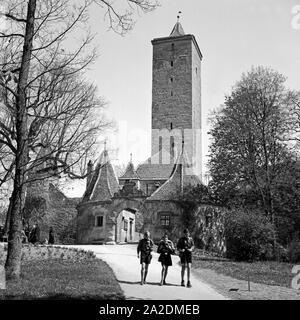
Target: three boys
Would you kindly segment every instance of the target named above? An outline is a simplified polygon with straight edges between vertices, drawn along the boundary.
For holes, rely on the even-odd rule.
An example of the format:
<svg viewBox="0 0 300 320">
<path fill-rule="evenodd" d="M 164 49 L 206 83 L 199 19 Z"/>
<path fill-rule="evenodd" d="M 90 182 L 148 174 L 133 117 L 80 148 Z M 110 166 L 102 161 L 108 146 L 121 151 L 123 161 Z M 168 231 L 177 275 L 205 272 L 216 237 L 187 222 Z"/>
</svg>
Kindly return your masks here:
<svg viewBox="0 0 300 320">
<path fill-rule="evenodd" d="M 184 234 L 179 240 L 177 244 L 177 250 L 179 251 L 179 255 L 182 267 L 181 272 L 181 286 L 185 286 L 185 282 L 184 279 L 185 275 L 185 271 L 187 271 L 187 287 L 190 288 L 192 287 L 190 280 L 190 276 L 192 259 L 192 252 L 194 249 L 194 242 L 188 230 L 189 229 L 184 229 Z M 144 238 L 140 240 L 137 249 L 137 255 L 140 260 L 141 268 L 141 285 L 145 284 L 148 271 L 149 264 L 151 263 L 152 256 L 151 252 L 153 251 L 153 242 L 150 238 L 150 232 L 146 231 L 144 234 Z"/>
</svg>

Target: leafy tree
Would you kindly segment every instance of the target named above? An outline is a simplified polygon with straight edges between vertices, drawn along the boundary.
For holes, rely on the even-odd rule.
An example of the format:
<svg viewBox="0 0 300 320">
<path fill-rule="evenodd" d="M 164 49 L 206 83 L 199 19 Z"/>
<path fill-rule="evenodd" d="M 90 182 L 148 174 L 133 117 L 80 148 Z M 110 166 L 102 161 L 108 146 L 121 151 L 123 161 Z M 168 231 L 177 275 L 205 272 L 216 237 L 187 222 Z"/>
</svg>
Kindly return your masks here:
<svg viewBox="0 0 300 320">
<path fill-rule="evenodd" d="M 290 171 L 289 163 L 292 156 L 285 141 L 290 128 L 291 117 L 288 111 L 293 104 L 293 93 L 284 87 L 285 77 L 270 68 L 257 67 L 242 75 L 242 79 L 235 85 L 231 94 L 225 98 L 225 104 L 214 115 L 212 119 L 212 128 L 210 132 L 212 139 L 210 150 L 210 159 L 209 163 L 212 180 L 210 186 L 218 200 L 226 205 L 258 206 L 262 208 L 271 222 L 275 222 L 275 200 L 278 186 L 283 184 L 282 178 Z"/>
<path fill-rule="evenodd" d="M 237 260 L 245 260 L 272 259 L 274 256 L 273 245 L 273 241 L 275 234 L 274 225 L 269 222 L 266 216 L 252 210 L 245 210 L 235 209 L 227 213 L 225 223 L 225 233 L 227 248 L 227 257 Z"/>
</svg>

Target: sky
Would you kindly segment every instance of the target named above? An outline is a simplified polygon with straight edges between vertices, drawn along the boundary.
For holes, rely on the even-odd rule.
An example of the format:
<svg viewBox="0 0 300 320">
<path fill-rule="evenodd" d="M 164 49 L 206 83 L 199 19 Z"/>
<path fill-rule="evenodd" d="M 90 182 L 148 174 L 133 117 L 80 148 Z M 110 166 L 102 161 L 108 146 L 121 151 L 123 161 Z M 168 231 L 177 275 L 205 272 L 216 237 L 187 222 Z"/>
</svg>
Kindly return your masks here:
<svg viewBox="0 0 300 320">
<path fill-rule="evenodd" d="M 176 18 L 178 11 L 182 12 L 180 20 L 186 34 L 191 34 L 195 36 L 203 56 L 202 65 L 202 109 L 203 167 L 205 172 L 209 149 L 208 120 L 210 113 L 224 102 L 225 95 L 230 94 L 232 86 L 239 80 L 243 72 L 249 71 L 252 66 L 269 66 L 287 76 L 286 86 L 292 89 L 300 89 L 300 0 L 160 0 L 160 7 L 149 13 L 136 15 L 136 24 L 132 31 L 123 37 L 108 29 L 108 22 L 104 18 L 104 11 L 94 9 L 91 13 L 91 29 L 96 35 L 94 44 L 98 46 L 99 56 L 88 72 L 87 77 L 98 86 L 99 93 L 108 103 L 106 115 L 115 121 L 118 131 L 107 135 L 107 146 L 111 153 L 112 163 L 117 164 L 125 164 L 129 161 L 131 152 L 134 165 L 144 162 L 150 155 L 151 150 L 152 52 L 151 39 L 168 36 L 177 20 Z M 69 190 L 69 195 L 82 196 L 82 189 L 76 187 Z"/>
</svg>

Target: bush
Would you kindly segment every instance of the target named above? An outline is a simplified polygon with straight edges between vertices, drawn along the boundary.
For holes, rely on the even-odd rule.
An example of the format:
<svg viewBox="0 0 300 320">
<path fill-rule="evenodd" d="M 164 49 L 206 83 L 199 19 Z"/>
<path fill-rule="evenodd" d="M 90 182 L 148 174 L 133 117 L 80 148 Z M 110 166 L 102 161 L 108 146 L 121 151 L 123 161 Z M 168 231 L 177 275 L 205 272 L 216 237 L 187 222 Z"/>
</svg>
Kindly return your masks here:
<svg viewBox="0 0 300 320">
<path fill-rule="evenodd" d="M 292 241 L 288 247 L 287 252 L 287 254 L 289 262 L 293 263 L 297 263 L 300 262 L 300 241 L 295 240 L 293 241 Z"/>
<path fill-rule="evenodd" d="M 227 213 L 225 220 L 225 233 L 227 248 L 227 257 L 239 261 L 268 260 L 270 260 L 274 258 L 273 244 L 275 236 L 275 231 L 274 227 L 263 214 L 252 211 L 234 210 Z"/>
</svg>

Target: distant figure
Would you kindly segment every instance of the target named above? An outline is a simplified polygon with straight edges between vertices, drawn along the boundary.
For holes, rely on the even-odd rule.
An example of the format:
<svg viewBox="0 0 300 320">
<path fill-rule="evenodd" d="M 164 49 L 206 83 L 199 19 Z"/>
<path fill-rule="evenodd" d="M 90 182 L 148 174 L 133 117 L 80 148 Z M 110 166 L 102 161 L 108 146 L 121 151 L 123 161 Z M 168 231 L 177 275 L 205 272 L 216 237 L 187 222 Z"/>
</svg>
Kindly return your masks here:
<svg viewBox="0 0 300 320">
<path fill-rule="evenodd" d="M 171 254 L 175 254 L 175 250 L 174 245 L 172 241 L 168 239 L 168 235 L 166 233 L 163 238 L 161 240 L 158 246 L 157 252 L 161 254 L 160 255 L 158 261 L 162 263 L 161 280 L 160 285 L 166 285 L 166 278 L 168 271 L 168 267 L 172 265 L 172 261 Z"/>
<path fill-rule="evenodd" d="M 38 226 L 39 225 L 33 225 L 33 227 L 30 232 L 29 241 L 30 242 L 34 244 L 38 243 L 39 241 L 40 234 L 40 230 Z"/>
<path fill-rule="evenodd" d="M 146 284 L 146 279 L 148 271 L 148 268 L 151 261 L 152 257 L 151 253 L 153 249 L 153 242 L 150 238 L 150 233 L 151 232 L 147 231 L 144 234 L 144 238 L 140 240 L 137 249 L 137 257 L 140 258 L 141 270 L 141 285 Z"/>
<path fill-rule="evenodd" d="M 48 244 L 49 244 L 53 245 L 55 241 L 54 236 L 54 232 L 53 227 L 50 227 L 49 232 L 49 237 Z"/>
<path fill-rule="evenodd" d="M 184 232 L 184 236 L 179 239 L 177 244 L 177 248 L 179 252 L 179 256 L 181 261 L 182 266 L 181 275 L 181 286 L 185 286 L 184 278 L 185 274 L 185 269 L 187 269 L 187 286 L 188 288 L 192 287 L 190 280 L 190 274 L 192 259 L 192 252 L 194 248 L 194 242 L 192 238 L 190 236 L 189 230 L 185 228 Z"/>
</svg>

